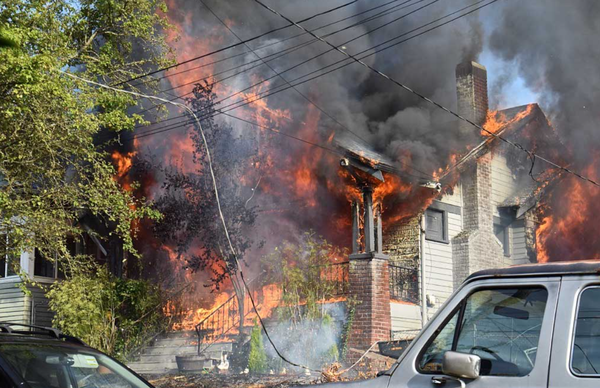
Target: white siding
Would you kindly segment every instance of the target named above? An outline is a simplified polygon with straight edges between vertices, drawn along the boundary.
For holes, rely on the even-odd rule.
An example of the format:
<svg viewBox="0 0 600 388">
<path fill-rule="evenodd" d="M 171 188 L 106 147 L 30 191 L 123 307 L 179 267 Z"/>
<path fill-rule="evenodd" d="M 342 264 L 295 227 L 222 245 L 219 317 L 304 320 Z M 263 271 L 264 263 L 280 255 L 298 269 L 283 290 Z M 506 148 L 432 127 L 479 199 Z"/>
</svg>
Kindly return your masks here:
<svg viewBox="0 0 600 388">
<path fill-rule="evenodd" d="M 450 295 L 453 291 L 453 273 L 452 250 L 453 245 L 426 240 L 424 245 L 425 267 L 425 283 L 428 295 L 434 296 L 437 302 L 435 306 L 427 309 L 431 316 Z M 459 214 L 447 213 L 448 217 L 448 228 L 449 240 L 456 236 L 462 229 L 462 218 Z"/>
<path fill-rule="evenodd" d="M 443 195 L 439 200 L 441 202 L 457 206 L 462 207 L 462 187 L 460 183 L 453 188 L 453 189 L 452 193 L 448 193 Z"/>
<path fill-rule="evenodd" d="M 23 285 L 18 277 L 0 279 L 0 322 L 7 322 L 48 326 L 52 326 L 53 313 L 49 310 L 48 301 L 41 288 L 28 285 L 24 286 L 32 293 L 27 296 L 22 289 Z"/>
<path fill-rule="evenodd" d="M 525 264 L 530 263 L 529 258 L 527 255 L 526 243 L 525 228 L 524 223 L 517 221 L 511 225 L 512 233 L 512 244 L 511 249 L 512 264 Z"/>
<path fill-rule="evenodd" d="M 19 287 L 20 280 L 17 276 L 16 278 L 4 278 L 0 280 L 0 321 L 19 323 L 28 323 L 29 318 L 29 314 L 27 314 L 27 308 L 26 297 L 22 290 Z"/>
<path fill-rule="evenodd" d="M 498 215 L 497 205 L 501 203 L 514 194 L 517 188 L 516 179 L 515 177 L 508 167 L 506 159 L 504 155 L 494 154 L 491 163 L 492 197 L 492 203 L 494 206 L 494 214 Z"/>
<path fill-rule="evenodd" d="M 406 303 L 390 302 L 391 319 L 392 331 L 420 330 L 421 328 L 421 313 L 420 306 Z"/>
</svg>

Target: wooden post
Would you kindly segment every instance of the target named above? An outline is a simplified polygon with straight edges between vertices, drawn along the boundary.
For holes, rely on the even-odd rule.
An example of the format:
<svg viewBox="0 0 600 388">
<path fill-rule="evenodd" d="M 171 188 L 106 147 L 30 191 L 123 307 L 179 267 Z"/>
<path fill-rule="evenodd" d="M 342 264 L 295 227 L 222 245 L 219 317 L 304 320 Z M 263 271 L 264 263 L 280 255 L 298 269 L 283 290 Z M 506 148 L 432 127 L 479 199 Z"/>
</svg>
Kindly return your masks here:
<svg viewBox="0 0 600 388">
<path fill-rule="evenodd" d="M 373 191 L 370 186 L 364 186 L 363 189 L 364 222 L 365 248 L 365 253 L 375 252 L 375 241 L 374 227 L 373 206 L 372 195 Z"/>
<path fill-rule="evenodd" d="M 376 214 L 377 236 L 377 253 L 383 254 L 382 233 L 382 219 L 381 204 L 378 204 L 377 207 Z"/>
<path fill-rule="evenodd" d="M 355 201 L 351 204 L 352 220 L 352 253 L 355 254 L 359 252 L 359 204 Z"/>
</svg>

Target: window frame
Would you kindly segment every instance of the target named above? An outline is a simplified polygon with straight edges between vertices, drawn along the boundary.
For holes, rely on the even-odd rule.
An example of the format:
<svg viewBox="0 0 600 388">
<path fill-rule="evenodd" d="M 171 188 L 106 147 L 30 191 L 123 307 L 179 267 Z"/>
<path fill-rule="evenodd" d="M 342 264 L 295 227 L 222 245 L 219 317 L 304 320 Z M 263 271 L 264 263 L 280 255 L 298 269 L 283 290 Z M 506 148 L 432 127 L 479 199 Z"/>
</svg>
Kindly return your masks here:
<svg viewBox="0 0 600 388">
<path fill-rule="evenodd" d="M 580 290 L 577 297 L 577 301 L 575 309 L 575 314 L 573 322 L 573 330 L 571 334 L 571 343 L 569 356 L 568 363 L 568 369 L 572 376 L 579 378 L 585 378 L 600 379 L 600 372 L 597 374 L 587 374 L 581 373 L 574 371 L 573 366 L 573 360 L 575 347 L 575 343 L 577 328 L 578 319 L 580 311 L 581 298 L 584 292 L 591 289 L 600 289 L 600 284 L 595 284 L 593 285 L 589 285 L 585 287 Z"/>
<path fill-rule="evenodd" d="M 3 262 L 2 266 L 4 266 L 4 275 L 0 277 L 0 281 L 4 281 L 10 279 L 20 278 L 19 274 L 18 272 L 9 274 L 10 257 L 9 258 L 8 247 L 7 250 L 2 254 L 4 262 Z M 9 234 L 0 234 L 0 238 L 4 237 L 6 239 L 5 243 L 7 248 L 8 246 L 9 238 Z M 20 268 L 22 265 L 21 260 L 22 260 L 21 256 L 16 256 L 11 259 L 17 260 Z"/>
<path fill-rule="evenodd" d="M 512 285 L 487 286 L 483 286 L 472 289 L 457 305 L 448 315 L 430 336 L 420 350 L 415 358 L 414 365 L 416 372 L 423 375 L 439 375 L 443 372 L 425 371 L 420 366 L 421 360 L 425 353 L 441 332 L 445 327 L 454 317 L 458 312 L 457 324 L 453 338 L 452 348 L 460 335 L 460 331 L 462 327 L 466 304 L 469 298 L 474 294 L 481 291 L 518 288 L 523 289 L 539 288 L 544 289 L 547 293 L 547 302 L 542 319 L 542 325 L 540 328 L 540 334 L 543 327 L 544 319 L 550 298 L 550 291 L 546 285 L 540 284 Z M 499 377 L 522 378 L 525 376 L 500 376 L 490 375 L 484 377 Z M 536 367 L 537 363 L 537 359 L 529 373 L 530 375 Z M 539 347 L 539 338 L 538 340 L 538 349 Z"/>
<path fill-rule="evenodd" d="M 503 225 L 502 223 L 498 223 L 494 222 L 493 224 L 493 228 L 497 226 L 503 229 L 503 236 L 504 234 L 503 240 L 505 241 L 501 241 L 496 235 L 496 231 L 495 230 L 493 231 L 495 239 L 500 243 L 502 250 L 503 248 L 503 253 L 505 257 L 511 257 L 511 250 L 510 225 Z"/>
<path fill-rule="evenodd" d="M 434 207 L 430 207 L 425 210 L 425 238 L 426 240 L 440 243 L 449 244 L 448 231 L 448 214 L 447 210 L 441 209 Z M 434 213 L 439 213 L 442 217 L 442 237 L 440 238 L 429 236 L 428 232 L 427 213 L 429 212 Z"/>
</svg>

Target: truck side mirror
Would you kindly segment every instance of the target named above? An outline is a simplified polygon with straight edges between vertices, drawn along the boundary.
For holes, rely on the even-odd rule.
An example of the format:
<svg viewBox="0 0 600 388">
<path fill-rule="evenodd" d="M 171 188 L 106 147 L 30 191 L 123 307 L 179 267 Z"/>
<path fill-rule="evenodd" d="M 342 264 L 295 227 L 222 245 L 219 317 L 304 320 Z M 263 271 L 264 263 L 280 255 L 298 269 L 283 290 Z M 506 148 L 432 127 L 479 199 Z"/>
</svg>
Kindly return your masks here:
<svg viewBox="0 0 600 388">
<path fill-rule="evenodd" d="M 443 373 L 449 376 L 468 379 L 475 379 L 480 376 L 481 362 L 481 358 L 477 355 L 451 351 L 446 351 L 443 358 L 442 369 Z"/>
</svg>

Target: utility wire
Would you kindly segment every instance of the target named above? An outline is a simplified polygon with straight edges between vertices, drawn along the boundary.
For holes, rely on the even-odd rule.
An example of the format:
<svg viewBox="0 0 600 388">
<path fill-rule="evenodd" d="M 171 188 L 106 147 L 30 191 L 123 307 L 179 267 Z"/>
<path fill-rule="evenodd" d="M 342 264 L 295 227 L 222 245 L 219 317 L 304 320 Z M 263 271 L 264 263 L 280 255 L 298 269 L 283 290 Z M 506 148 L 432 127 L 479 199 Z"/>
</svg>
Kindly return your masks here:
<svg viewBox="0 0 600 388">
<path fill-rule="evenodd" d="M 368 31 L 340 44 L 341 46 L 346 45 L 400 20 L 417 12 L 441 0 L 434 0 L 429 3 L 394 19 Z M 277 77 L 277 75 L 274 75 L 251 85 L 241 90 L 214 103 L 217 104 L 239 95 Z M 297 68 L 335 50 L 330 49 L 328 50 L 304 60 L 280 72 L 282 74 Z M 362 23 L 361 22 L 324 35 L 326 36 L 330 36 L 354 27 Z M 210 86 L 235 76 L 243 72 L 243 71 L 233 75 L 211 83 Z M 288 54 L 297 50 L 294 49 L 283 53 L 269 60 L 270 61 Z M 427 0 L 418 0 L 417 2 L 400 8 L 394 11 L 400 10 L 425 1 Z M 187 96 L 193 94 L 193 90 L 174 99 L 179 99 Z M 141 113 L 160 106 L 160 104 L 138 112 Z M 408 0 L 399 5 L 402 5 L 408 3 L 413 0 Z M 173 119 L 174 118 L 163 120 L 162 122 Z M 186 83 L 194 83 L 194 81 Z M 199 79 L 199 81 L 204 79 Z"/>
<path fill-rule="evenodd" d="M 121 86 L 130 82 L 168 70 L 179 66 L 185 64 L 210 56 L 247 43 L 273 33 L 288 28 L 294 24 L 289 24 L 281 27 L 276 28 L 240 42 L 215 50 L 211 52 L 176 63 L 172 65 L 166 66 L 144 74 L 139 75 L 124 81 L 120 82 L 112 86 Z M 346 7 L 358 2 L 360 0 L 352 0 L 352 1 L 316 14 L 301 20 L 300 22 L 305 22 L 320 16 L 322 16 Z"/>
<path fill-rule="evenodd" d="M 470 11 L 460 15 L 441 24 L 428 29 L 418 34 L 414 35 L 360 58 L 365 58 L 388 49 L 443 26 L 463 17 L 491 4 L 489 3 L 480 6 Z M 141 134 L 135 135 L 129 138 L 123 140 L 129 141 L 184 127 L 192 122 L 184 120 L 185 122 L 178 122 L 168 127 L 159 129 Z M 473 6 L 481 3 L 487 0 L 482 0 L 471 5 L 451 13 L 396 37 L 379 44 L 373 47 L 378 47 L 384 44 L 396 40 L 401 37 L 420 29 L 425 26 L 430 25 L 446 18 Z M 355 62 L 347 62 L 347 63 L 323 73 L 297 83 L 296 85 L 304 83 L 337 70 Z M 258 100 L 288 89 L 289 87 L 271 92 L 261 96 L 256 99 L 234 107 L 227 110 L 230 111 Z M 412 166 L 406 166 L 422 174 L 429 180 L 431 175 L 417 169 Z M 308 75 L 321 71 L 319 69 L 308 74 L 297 78 L 291 82 L 304 78 Z M 406 172 L 398 169 L 393 169 L 400 175 L 411 175 Z M 217 110 L 217 113 L 212 114 L 213 117 L 220 114 L 224 114 L 228 111 Z M 364 53 L 372 49 L 372 48 L 361 51 Z M 333 64 L 344 62 L 347 58 Z M 201 116 L 203 118 L 211 115 Z"/>
<path fill-rule="evenodd" d="M 222 112 L 222 114 L 226 116 L 249 124 L 259 128 L 265 129 L 284 136 L 304 143 L 314 147 L 320 148 L 336 155 L 344 157 L 347 156 L 342 152 L 333 148 L 327 147 L 320 144 L 311 142 L 307 140 L 289 134 L 269 126 L 262 125 L 256 122 L 251 121 L 243 118 L 226 113 Z M 394 173 L 400 176 L 406 176 L 418 179 L 424 179 L 422 178 L 430 179 L 432 178 L 431 174 L 428 174 L 422 171 L 412 168 L 417 172 L 424 174 L 421 176 L 412 174 L 402 170 L 390 166 Z"/>
<path fill-rule="evenodd" d="M 219 63 L 248 54 L 245 50 L 244 52 L 197 66 L 187 69 L 172 73 L 166 74 L 160 77 L 152 79 L 157 81 L 177 75 L 178 75 Z M 392 0 L 382 4 L 338 20 L 321 26 L 314 30 L 319 30 L 345 21 L 388 5 L 399 1 L 401 0 Z M 289 40 L 291 40 L 301 36 L 308 35 L 302 31 L 301 33 L 258 47 L 254 49 L 256 51 L 284 43 Z M 139 83 L 131 85 L 136 87 L 148 82 L 149 81 L 141 81 Z M 398 6 L 397 5 L 382 12 L 387 12 Z M 239 66 L 240 67 L 254 62 L 256 61 L 251 61 Z M 380 14 L 369 16 L 370 19 L 376 17 Z M 312 39 L 306 43 L 313 43 L 316 39 Z M 265 56 L 262 58 L 266 58 L 270 56 Z"/>
<path fill-rule="evenodd" d="M 289 81 L 295 86 L 303 84 L 326 75 L 350 65 L 354 63 L 353 61 L 347 61 L 348 57 L 321 68 L 315 70 Z M 399 45 L 441 27 L 470 14 L 489 5 L 489 4 L 484 4 L 465 13 L 455 17 L 441 24 L 432 27 L 419 33 L 399 41 L 360 57 L 360 59 L 364 59 Z M 434 24 L 446 18 L 488 0 L 480 0 L 480 1 L 427 23 L 362 51 L 354 55 L 360 55 L 405 36 L 417 31 L 429 25 Z M 236 102 L 222 107 L 219 112 L 224 112 L 248 105 L 254 102 L 284 91 L 289 89 L 289 87 L 276 86 L 258 94 L 255 99 L 247 99 L 246 102 Z M 187 125 L 185 120 L 170 125 L 170 127 L 165 127 L 135 135 L 127 140 L 131 140 L 179 128 L 179 125 Z M 148 125 L 163 124 L 168 121 L 179 119 L 185 116 L 181 115 L 148 124 Z M 320 72 L 346 61 L 346 63 L 320 74 Z M 215 116 L 221 113 L 214 113 Z M 220 100 L 215 103 L 220 103 Z M 312 77 L 305 78 L 312 75 Z"/>
<path fill-rule="evenodd" d="M 318 39 L 313 39 L 290 47 L 280 52 L 270 54 L 258 59 L 250 61 L 220 72 L 212 74 L 210 76 L 190 81 L 160 91 L 165 92 L 173 90 L 193 84 L 199 81 L 206 81 L 214 77 L 243 67 L 258 62 L 262 62 L 214 82 L 211 86 L 246 72 L 260 66 L 266 62 L 270 62 L 297 51 L 302 48 L 309 46 L 313 43 L 318 42 Z M 419 3 L 426 0 L 419 0 L 415 3 L 400 7 L 415 0 L 405 0 L 404 2 L 389 9 L 370 16 L 360 21 L 332 32 L 322 35 L 328 37 L 353 28 L 360 25 L 367 23 L 381 17 L 387 16 L 398 11 Z M 251 51 L 243 52 L 244 55 L 250 52 L 254 53 L 255 50 L 251 49 L 246 43 L 246 47 Z M 225 25 L 227 29 L 231 31 L 227 25 Z M 168 75 L 163 78 L 167 78 L 172 75 Z M 272 43 L 277 45 L 281 42 Z M 242 39 L 238 37 L 240 41 Z M 215 15 L 218 20 L 219 18 Z"/>
<path fill-rule="evenodd" d="M 219 216 L 228 245 L 232 255 L 236 263 L 238 273 L 251 302 L 258 319 L 268 340 L 273 347 L 277 355 L 284 361 L 290 365 L 315 372 L 322 373 L 322 370 L 316 370 L 289 360 L 281 353 L 271 338 L 268 332 L 254 300 L 251 289 L 245 279 L 241 264 L 238 259 L 237 252 L 233 245 L 222 209 L 216 177 L 214 172 L 212 156 L 202 127 L 200 121 L 192 109 L 184 104 L 175 102 L 171 102 L 165 99 L 158 97 L 121 89 L 82 78 L 76 75 L 60 70 L 56 71 L 67 76 L 83 82 L 120 93 L 130 94 L 139 97 L 165 102 L 182 108 L 188 111 L 194 118 L 200 132 L 207 157 L 209 171 L 210 171 L 212 184 Z"/>
<path fill-rule="evenodd" d="M 328 117 L 343 129 L 352 134 L 359 139 L 366 143 L 368 142 L 362 137 L 344 125 L 304 94 L 298 89 L 292 85 L 279 73 L 270 65 L 266 62 L 253 50 L 246 44 L 244 45 L 260 60 L 271 70 L 282 79 L 285 83 L 291 87 L 305 100 L 316 108 L 322 113 Z M 200 0 L 204 7 L 206 7 L 215 17 L 226 28 L 239 40 L 243 40 L 206 4 L 204 0 Z"/>
<path fill-rule="evenodd" d="M 354 56 L 339 48 L 298 24 L 262 2 L 261 0 L 252 0 L 261 5 L 261 6 L 284 19 L 323 42 L 344 55 L 372 71 L 387 80 L 393 83 L 429 103 L 434 105 L 459 119 L 468 123 L 481 131 L 483 131 L 496 138 L 530 155 L 532 155 L 556 168 L 562 170 L 594 185 L 600 187 L 599 183 L 572 170 L 549 160 L 525 148 L 521 145 L 505 138 L 504 137 L 486 129 L 484 127 L 461 115 L 405 85 L 386 74 L 367 64 Z M 494 3 L 499 0 L 492 0 L 489 4 Z"/>
</svg>

